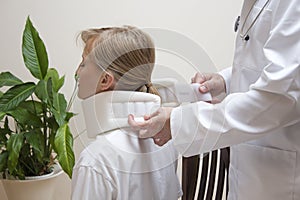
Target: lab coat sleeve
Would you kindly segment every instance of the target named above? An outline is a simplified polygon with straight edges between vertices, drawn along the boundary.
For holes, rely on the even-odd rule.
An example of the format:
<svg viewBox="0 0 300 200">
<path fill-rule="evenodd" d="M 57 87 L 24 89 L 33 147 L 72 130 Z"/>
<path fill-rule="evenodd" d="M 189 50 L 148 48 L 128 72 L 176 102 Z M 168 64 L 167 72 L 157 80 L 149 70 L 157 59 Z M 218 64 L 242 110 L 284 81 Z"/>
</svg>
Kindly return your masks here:
<svg viewBox="0 0 300 200">
<path fill-rule="evenodd" d="M 74 168 L 73 172 L 72 183 L 72 200 L 94 199 L 100 199 L 111 200 L 116 199 L 117 195 L 117 192 L 116 188 L 110 180 L 100 173 L 96 171 L 90 167 L 86 166 L 82 166 Z"/>
<path fill-rule="evenodd" d="M 219 104 L 213 105 L 203 102 L 199 102 L 175 108 L 171 114 L 171 131 L 174 144 L 178 151 L 185 156 L 189 156 L 240 143 L 259 138 L 269 133 L 294 124 L 300 122 L 300 58 L 299 54 L 300 50 L 300 11 L 299 0 L 291 0 L 290 2 L 280 1 L 278 7 L 279 11 L 274 10 L 270 33 L 266 43 L 265 43 L 263 51 L 268 61 L 267 65 L 262 67 L 263 69 L 257 81 L 249 87 L 249 91 L 242 93 L 234 93 L 229 95 Z"/>
<path fill-rule="evenodd" d="M 229 68 L 226 68 L 222 70 L 219 72 L 218 73 L 222 76 L 224 80 L 226 85 L 225 86 L 226 90 L 226 94 L 229 94 L 231 81 L 232 67 L 227 67 Z"/>
</svg>

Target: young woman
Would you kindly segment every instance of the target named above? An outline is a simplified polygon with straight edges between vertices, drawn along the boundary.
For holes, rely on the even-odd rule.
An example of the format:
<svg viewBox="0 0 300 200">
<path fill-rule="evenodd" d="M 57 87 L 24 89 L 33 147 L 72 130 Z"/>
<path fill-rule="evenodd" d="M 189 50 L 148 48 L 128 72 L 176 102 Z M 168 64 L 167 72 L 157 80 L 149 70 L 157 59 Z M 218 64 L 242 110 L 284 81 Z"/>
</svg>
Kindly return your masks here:
<svg viewBox="0 0 300 200">
<path fill-rule="evenodd" d="M 155 60 L 155 50 L 151 38 L 144 32 L 134 27 L 125 26 L 112 28 L 90 29 L 82 32 L 81 37 L 85 45 L 81 62 L 76 73 L 79 79 L 79 89 L 78 96 L 83 99 L 83 107 L 88 136 L 96 139 L 83 150 L 78 159 L 73 171 L 72 186 L 72 200 L 93 199 L 101 199 L 106 200 L 115 199 L 134 200 L 139 199 L 148 200 L 167 200 L 178 199 L 182 194 L 176 172 L 176 163 L 177 155 L 171 142 L 162 148 L 155 145 L 152 139 L 138 139 L 137 132 L 128 128 L 127 115 L 133 112 L 137 118 L 143 120 L 143 116 L 152 112 L 160 107 L 160 98 L 157 91 L 150 82 Z"/>
</svg>

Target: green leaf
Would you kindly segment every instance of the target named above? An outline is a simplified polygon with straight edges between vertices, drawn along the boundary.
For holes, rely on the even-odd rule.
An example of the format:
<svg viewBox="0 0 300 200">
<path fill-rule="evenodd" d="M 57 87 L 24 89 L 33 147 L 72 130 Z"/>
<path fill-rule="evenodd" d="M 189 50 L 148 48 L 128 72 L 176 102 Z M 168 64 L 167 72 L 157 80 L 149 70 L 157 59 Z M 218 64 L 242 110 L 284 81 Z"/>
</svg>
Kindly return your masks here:
<svg viewBox="0 0 300 200">
<path fill-rule="evenodd" d="M 65 76 L 62 77 L 58 80 L 57 89 L 58 92 L 59 90 L 63 85 L 65 81 Z"/>
<path fill-rule="evenodd" d="M 3 141 L 2 138 L 2 136 L 5 137 L 4 141 L 6 142 L 7 139 L 6 138 L 7 133 L 9 135 L 10 135 L 12 131 L 10 129 L 8 123 L 8 117 L 6 117 L 4 121 L 4 125 L 2 129 L 2 126 L 0 129 L 1 141 Z"/>
<path fill-rule="evenodd" d="M 0 112 L 0 121 L 3 119 L 6 113 L 4 112 Z"/>
<path fill-rule="evenodd" d="M 35 94 L 42 102 L 47 103 L 48 94 L 47 93 L 47 86 L 45 81 L 44 80 L 40 80 L 37 84 L 35 90 Z"/>
<path fill-rule="evenodd" d="M 35 84 L 33 83 L 23 83 L 25 84 L 17 85 L 11 88 L 5 93 L 3 95 L 0 99 L 0 112 L 5 112 L 13 109 L 17 107 L 21 102 L 26 100 L 33 92 L 35 88 Z"/>
<path fill-rule="evenodd" d="M 76 115 L 76 114 L 71 112 L 67 112 L 67 114 L 65 120 L 66 122 L 70 122 L 69 121 L 72 117 Z"/>
<path fill-rule="evenodd" d="M 75 158 L 73 150 L 73 137 L 67 124 L 65 124 L 59 128 L 56 135 L 55 140 L 55 150 L 58 155 L 58 160 L 63 170 L 68 174 L 71 179 L 72 175 L 72 170 L 75 162 Z"/>
<path fill-rule="evenodd" d="M 47 80 L 47 88 L 48 98 L 49 102 L 47 102 L 51 105 L 53 105 L 53 94 L 55 93 L 53 89 L 52 79 L 51 78 Z"/>
<path fill-rule="evenodd" d="M 8 153 L 7 151 L 3 151 L 2 153 L 1 151 L 0 158 L 0 172 L 4 172 L 7 167 Z"/>
<path fill-rule="evenodd" d="M 0 91 L 0 99 L 3 95 L 3 92 Z"/>
<path fill-rule="evenodd" d="M 18 177 L 18 179 L 23 180 L 25 180 L 24 168 L 23 170 L 22 166 L 18 165 L 17 164 L 15 171 L 11 174 L 15 177 Z"/>
<path fill-rule="evenodd" d="M 25 133 L 25 136 L 26 140 L 32 147 L 35 151 L 36 154 L 39 161 L 42 162 L 44 153 L 44 146 L 45 146 L 43 142 L 44 141 L 44 137 L 41 131 L 31 131 L 33 132 L 29 132 Z"/>
<path fill-rule="evenodd" d="M 6 135 L 11 135 L 11 131 L 12 132 L 9 127 L 8 121 L 8 117 L 6 117 L 4 123 L 4 127 L 2 128 L 0 128 L 0 144 L 4 144 L 6 145 L 8 139 L 7 139 Z"/>
<path fill-rule="evenodd" d="M 13 86 L 24 83 L 20 80 L 20 79 L 16 77 L 12 74 L 9 72 L 4 72 L 0 73 L 0 88 L 4 86 Z"/>
<path fill-rule="evenodd" d="M 23 144 L 24 136 L 23 134 L 12 134 L 8 140 L 7 149 L 9 153 L 8 162 L 8 168 L 10 173 L 13 173 L 18 163 L 19 154 Z"/>
<path fill-rule="evenodd" d="M 43 127 L 43 124 L 40 118 L 36 115 L 31 113 L 27 110 L 23 108 L 19 108 L 19 107 L 12 111 L 8 111 L 7 114 L 8 114 L 14 118 L 18 123 L 21 127 L 26 128 L 24 127 L 32 126 L 38 128 Z"/>
<path fill-rule="evenodd" d="M 56 131 L 59 127 L 58 123 L 56 121 L 54 116 L 47 118 L 46 121 L 50 129 L 55 131 L 56 133 Z"/>
<path fill-rule="evenodd" d="M 55 144 L 54 143 L 55 137 L 57 133 L 57 131 L 59 128 L 59 126 L 56 121 L 54 117 L 51 117 L 47 119 L 47 122 L 51 132 L 49 136 L 49 140 L 51 145 L 52 145 L 53 148 L 55 148 Z"/>
<path fill-rule="evenodd" d="M 33 25 L 29 17 L 28 16 L 23 34 L 22 51 L 24 62 L 26 66 L 34 77 L 41 80 L 45 78 L 48 68 L 48 57 L 46 49 L 44 44 L 39 35 L 39 34 Z"/>
<path fill-rule="evenodd" d="M 59 93 L 58 94 L 54 93 L 53 96 L 54 97 L 53 102 L 53 108 L 51 108 L 51 110 L 53 113 L 56 120 L 60 127 L 61 126 L 65 123 L 66 116 L 66 112 L 67 102 L 65 99 L 64 95 Z"/>
<path fill-rule="evenodd" d="M 1 148 L 6 146 L 7 139 L 6 135 L 6 131 L 4 129 L 0 129 L 0 150 Z"/>
<path fill-rule="evenodd" d="M 51 78 L 52 79 L 53 89 L 56 92 L 58 92 L 61 87 L 63 86 L 64 82 L 64 76 L 61 78 L 59 78 L 59 75 L 56 69 L 52 68 L 50 68 L 47 73 L 46 77 L 45 78 L 46 81 Z"/>
<path fill-rule="evenodd" d="M 39 162 L 38 164 L 36 158 L 32 156 L 32 154 L 33 152 L 28 143 L 25 143 L 22 147 L 20 151 L 19 159 L 18 159 L 19 161 L 17 165 L 15 172 L 14 170 L 14 175 L 18 177 L 22 180 L 25 179 L 25 176 L 35 176 L 39 175 L 38 170 Z"/>
<path fill-rule="evenodd" d="M 36 95 L 42 102 L 47 103 L 50 105 L 54 104 L 53 103 L 53 91 L 52 82 L 52 78 L 50 78 L 46 81 L 47 80 L 40 80 L 37 85 L 35 92 Z"/>
<path fill-rule="evenodd" d="M 37 115 L 41 114 L 43 112 L 42 103 L 37 101 L 32 100 L 28 100 L 28 101 L 21 102 L 19 105 L 20 108 L 23 108 L 27 110 L 31 113 Z"/>
</svg>

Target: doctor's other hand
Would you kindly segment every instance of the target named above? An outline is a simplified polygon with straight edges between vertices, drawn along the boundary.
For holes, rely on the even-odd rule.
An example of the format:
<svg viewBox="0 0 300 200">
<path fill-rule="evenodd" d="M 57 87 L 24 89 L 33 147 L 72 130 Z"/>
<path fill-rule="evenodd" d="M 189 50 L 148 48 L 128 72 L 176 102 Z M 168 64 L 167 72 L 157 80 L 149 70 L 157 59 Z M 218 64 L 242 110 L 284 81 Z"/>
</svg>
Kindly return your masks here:
<svg viewBox="0 0 300 200">
<path fill-rule="evenodd" d="M 129 114 L 128 118 L 128 122 L 131 128 L 136 131 L 139 131 L 139 137 L 142 138 L 148 138 L 152 137 L 154 141 L 154 143 L 160 146 L 164 145 L 166 143 L 171 139 L 170 120 L 170 116 L 173 108 L 167 107 L 162 107 L 153 113 L 149 115 L 145 115 L 144 118 L 145 121 L 141 122 L 138 122 L 134 120 L 134 116 Z"/>
<path fill-rule="evenodd" d="M 223 93 L 226 93 L 226 88 L 225 81 L 221 75 L 217 73 L 203 73 L 197 72 L 194 77 L 191 78 L 192 83 L 200 83 L 199 91 L 202 93 L 210 92 L 212 94 L 213 98 Z"/>
</svg>

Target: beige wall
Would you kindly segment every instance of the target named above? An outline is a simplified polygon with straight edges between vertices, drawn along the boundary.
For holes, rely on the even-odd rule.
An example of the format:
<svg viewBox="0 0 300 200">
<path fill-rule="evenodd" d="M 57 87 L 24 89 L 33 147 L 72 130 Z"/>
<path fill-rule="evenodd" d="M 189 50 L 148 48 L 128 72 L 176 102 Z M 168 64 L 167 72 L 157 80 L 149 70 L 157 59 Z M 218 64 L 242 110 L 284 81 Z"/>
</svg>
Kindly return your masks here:
<svg viewBox="0 0 300 200">
<path fill-rule="evenodd" d="M 242 2 L 241 0 L 229 0 L 225 1 L 215 0 L 206 1 L 202 0 L 190 0 L 186 1 L 178 0 L 154 0 L 150 1 L 142 0 L 67 0 L 54 0 L 50 1 L 42 0 L 28 0 L 24 1 L 10 0 L 1 0 L 0 3 L 0 71 L 10 70 L 15 74 L 24 79 L 30 79 L 30 75 L 25 69 L 23 65 L 21 53 L 21 37 L 27 15 L 30 15 L 31 19 L 45 42 L 49 55 L 50 65 L 56 67 L 60 73 L 66 75 L 66 83 L 63 90 L 69 98 L 74 84 L 73 75 L 75 70 L 81 58 L 81 50 L 80 46 L 76 46 L 75 38 L 80 30 L 91 27 L 110 26 L 127 24 L 145 28 L 166 29 L 177 33 L 184 36 L 203 48 L 209 59 L 220 69 L 231 65 L 233 54 L 234 38 L 233 25 L 236 17 L 239 13 Z M 192 67 L 188 71 L 180 56 L 171 57 L 163 52 L 158 52 L 158 64 L 165 65 L 171 65 L 179 73 L 183 75 L 184 79 L 189 80 L 196 69 Z M 63 192 L 64 198 L 68 198 L 70 191 L 70 182 L 65 175 L 57 189 Z M 85 129 L 81 114 L 76 119 L 74 119 L 72 128 L 75 135 Z M 76 149 L 77 155 L 87 142 L 87 140 L 84 135 L 75 141 Z M 0 184 L 0 200 L 6 200 L 1 183 Z M 79 101 L 75 101 L 74 110 L 80 113 L 80 108 Z"/>
</svg>

